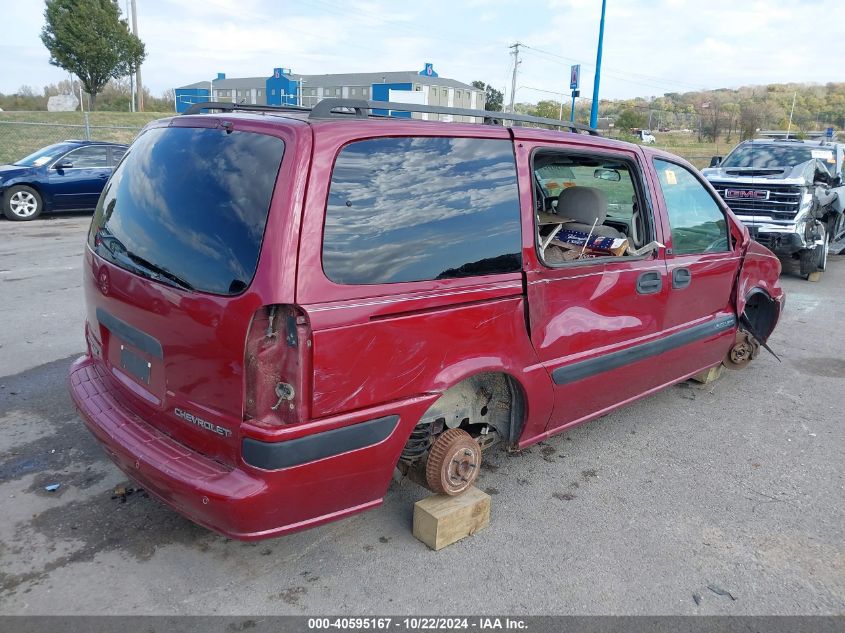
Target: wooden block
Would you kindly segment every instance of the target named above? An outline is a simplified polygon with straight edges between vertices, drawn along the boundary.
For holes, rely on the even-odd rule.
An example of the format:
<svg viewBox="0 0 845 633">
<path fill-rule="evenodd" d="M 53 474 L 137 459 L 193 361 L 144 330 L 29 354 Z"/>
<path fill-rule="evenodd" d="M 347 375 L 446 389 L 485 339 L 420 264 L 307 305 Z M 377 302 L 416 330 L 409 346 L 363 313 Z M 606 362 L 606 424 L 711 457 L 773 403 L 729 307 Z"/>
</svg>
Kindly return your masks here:
<svg viewBox="0 0 845 633">
<path fill-rule="evenodd" d="M 432 495 L 415 503 L 413 519 L 413 535 L 433 550 L 439 550 L 488 526 L 490 518 L 491 497 L 473 486 L 459 496 Z"/>
<path fill-rule="evenodd" d="M 721 363 L 718 366 L 712 367 L 693 376 L 690 379 L 705 385 L 716 381 L 722 374 L 724 367 Z"/>
</svg>

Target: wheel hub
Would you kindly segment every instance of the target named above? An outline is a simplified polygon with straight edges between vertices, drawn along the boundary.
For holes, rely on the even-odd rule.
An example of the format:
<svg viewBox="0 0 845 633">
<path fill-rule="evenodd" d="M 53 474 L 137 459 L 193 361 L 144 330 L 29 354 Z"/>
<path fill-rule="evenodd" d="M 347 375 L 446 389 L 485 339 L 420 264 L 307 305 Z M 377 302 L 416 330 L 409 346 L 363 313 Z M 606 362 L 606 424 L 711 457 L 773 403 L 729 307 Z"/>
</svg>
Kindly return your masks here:
<svg viewBox="0 0 845 633">
<path fill-rule="evenodd" d="M 28 217 L 34 214 L 37 208 L 37 202 L 35 198 L 31 193 L 24 191 L 18 191 L 13 194 L 10 199 L 10 208 L 14 214 L 23 217 Z"/>
<path fill-rule="evenodd" d="M 477 466 L 477 461 L 473 451 L 469 449 L 462 449 L 456 453 L 449 464 L 448 473 L 449 480 L 457 485 L 461 484 L 468 481 L 470 477 L 472 477 Z"/>
<path fill-rule="evenodd" d="M 735 369 L 739 369 L 743 368 L 757 355 L 759 348 L 757 342 L 753 340 L 747 332 L 739 331 L 737 334 L 735 342 L 729 351 L 725 359 L 724 363 L 728 368 Z"/>
<path fill-rule="evenodd" d="M 450 495 L 457 495 L 469 488 L 477 478 L 481 462 L 481 449 L 477 442 L 465 431 L 459 428 L 447 430 L 436 439 L 430 450 L 426 466 L 426 481 L 428 485 L 434 492 Z"/>
</svg>

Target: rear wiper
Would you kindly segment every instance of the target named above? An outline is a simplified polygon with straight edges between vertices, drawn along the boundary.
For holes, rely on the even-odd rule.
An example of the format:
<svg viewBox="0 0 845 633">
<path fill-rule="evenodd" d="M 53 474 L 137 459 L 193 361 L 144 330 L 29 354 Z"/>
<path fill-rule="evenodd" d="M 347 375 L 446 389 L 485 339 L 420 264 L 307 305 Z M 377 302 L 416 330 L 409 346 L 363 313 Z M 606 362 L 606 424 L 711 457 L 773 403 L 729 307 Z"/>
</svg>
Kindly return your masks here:
<svg viewBox="0 0 845 633">
<path fill-rule="evenodd" d="M 124 256 L 145 272 L 150 278 L 156 281 L 162 281 L 172 286 L 190 291 L 194 290 L 192 285 L 178 276 L 164 268 L 145 259 L 131 252 L 127 251 Z"/>
</svg>

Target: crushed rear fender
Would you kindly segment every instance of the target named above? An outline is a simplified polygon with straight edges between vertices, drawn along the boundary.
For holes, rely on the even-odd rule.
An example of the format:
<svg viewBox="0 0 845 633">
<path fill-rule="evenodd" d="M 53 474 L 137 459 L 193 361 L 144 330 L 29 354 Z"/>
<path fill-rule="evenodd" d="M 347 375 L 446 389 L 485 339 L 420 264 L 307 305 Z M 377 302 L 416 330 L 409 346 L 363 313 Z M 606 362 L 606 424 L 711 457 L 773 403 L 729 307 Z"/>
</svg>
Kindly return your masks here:
<svg viewBox="0 0 845 633">
<path fill-rule="evenodd" d="M 735 295 L 736 299 L 737 317 L 741 318 L 744 314 L 754 327 L 755 333 L 763 340 L 759 341 L 765 343 L 778 321 L 785 302 L 785 296 L 780 283 L 781 264 L 778 258 L 769 250 L 755 241 L 749 240 L 745 247 L 743 262 L 738 275 Z M 755 314 L 751 314 L 752 309 Z"/>
</svg>

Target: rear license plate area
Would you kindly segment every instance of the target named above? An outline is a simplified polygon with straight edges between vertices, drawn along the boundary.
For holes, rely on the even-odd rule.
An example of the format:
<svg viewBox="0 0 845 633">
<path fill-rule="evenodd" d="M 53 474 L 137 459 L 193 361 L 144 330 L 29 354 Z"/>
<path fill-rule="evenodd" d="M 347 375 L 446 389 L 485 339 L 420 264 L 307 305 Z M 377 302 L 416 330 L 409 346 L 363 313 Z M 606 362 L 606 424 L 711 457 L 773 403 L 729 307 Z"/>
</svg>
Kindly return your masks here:
<svg viewBox="0 0 845 633">
<path fill-rule="evenodd" d="M 148 386 L 150 382 L 150 377 L 151 363 L 146 360 L 129 349 L 121 343 L 120 348 L 120 364 L 121 368 Z"/>
</svg>

